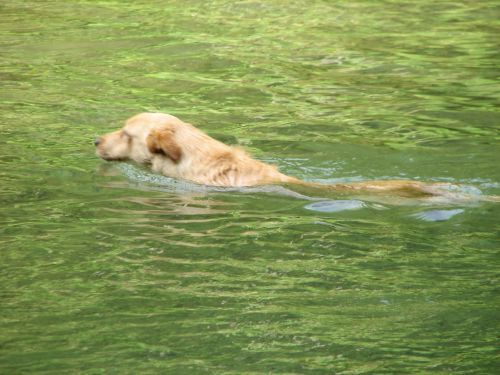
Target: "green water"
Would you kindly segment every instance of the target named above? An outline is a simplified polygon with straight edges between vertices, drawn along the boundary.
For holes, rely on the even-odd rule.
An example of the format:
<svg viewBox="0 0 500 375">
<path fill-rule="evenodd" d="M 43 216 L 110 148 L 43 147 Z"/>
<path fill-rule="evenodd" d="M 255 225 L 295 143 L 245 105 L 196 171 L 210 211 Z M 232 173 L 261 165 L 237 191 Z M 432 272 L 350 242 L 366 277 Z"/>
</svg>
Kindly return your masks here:
<svg viewBox="0 0 500 375">
<path fill-rule="evenodd" d="M 157 176 L 132 164 L 105 163 L 94 155 L 93 138 L 119 127 L 126 118 L 142 111 L 163 111 L 194 123 L 218 139 L 243 146 L 260 159 L 276 163 L 284 172 L 309 180 L 324 181 L 405 178 L 466 184 L 481 190 L 483 194 L 500 195 L 498 83 L 499 13 L 498 1 L 172 1 L 5 1 L 0 6 L 0 373 L 169 374 L 299 374 L 442 373 L 493 374 L 499 370 L 499 203 L 414 204 L 368 203 L 361 209 L 337 212 L 310 210 L 311 200 L 272 190 L 212 191 Z M 457 213 L 446 221 L 436 221 L 435 210 Z"/>
</svg>

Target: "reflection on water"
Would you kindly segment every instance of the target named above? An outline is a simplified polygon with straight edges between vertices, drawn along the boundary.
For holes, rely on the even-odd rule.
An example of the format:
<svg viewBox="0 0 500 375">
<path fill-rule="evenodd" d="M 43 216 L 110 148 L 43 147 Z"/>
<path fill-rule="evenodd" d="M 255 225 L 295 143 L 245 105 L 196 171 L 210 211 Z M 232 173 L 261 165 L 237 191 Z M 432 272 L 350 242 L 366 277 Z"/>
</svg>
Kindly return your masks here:
<svg viewBox="0 0 500 375">
<path fill-rule="evenodd" d="M 356 200 L 337 200 L 333 201 L 323 201 L 310 204 L 306 205 L 305 208 L 313 211 L 324 212 L 339 212 L 349 210 L 355 210 L 363 208 L 365 206 L 364 202 Z"/>
<path fill-rule="evenodd" d="M 448 220 L 456 215 L 463 213 L 465 211 L 462 209 L 453 209 L 449 210 L 434 210 L 422 212 L 414 215 L 413 216 L 425 221 L 435 222 L 440 221 L 444 221 Z"/>
<path fill-rule="evenodd" d="M 495 373 L 497 347 L 498 203 L 483 201 L 484 196 L 500 195 L 500 174 L 497 164 L 498 109 L 496 3 L 489 0 L 478 2 L 309 1 L 115 2 L 102 0 L 73 2 L 10 1 L 0 4 L 0 196 L 1 312 L 0 331 L 0 373 L 320 373 Z M 329 183 L 373 179 L 415 179 L 449 184 L 447 200 L 425 202 L 373 201 L 368 197 L 325 196 L 315 191 L 299 191 L 289 186 L 246 189 L 208 188 L 155 175 L 134 165 L 106 163 L 95 157 L 92 141 L 97 135 L 116 129 L 127 117 L 145 110 L 171 113 L 193 123 L 224 142 L 243 146 L 260 159 L 277 164 L 283 172 L 306 180 Z"/>
</svg>

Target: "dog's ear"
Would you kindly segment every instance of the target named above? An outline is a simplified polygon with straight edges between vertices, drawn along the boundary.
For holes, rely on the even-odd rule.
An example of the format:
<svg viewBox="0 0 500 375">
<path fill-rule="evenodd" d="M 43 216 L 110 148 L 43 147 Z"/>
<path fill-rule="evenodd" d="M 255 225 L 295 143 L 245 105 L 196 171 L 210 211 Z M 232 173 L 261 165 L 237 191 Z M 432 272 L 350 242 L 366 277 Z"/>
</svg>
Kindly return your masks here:
<svg viewBox="0 0 500 375">
<path fill-rule="evenodd" d="M 182 154 L 181 150 L 179 146 L 174 139 L 174 129 L 162 128 L 164 129 L 156 129 L 151 131 L 147 138 L 147 147 L 151 153 L 160 153 L 165 155 L 169 157 L 173 162 L 177 163 L 180 159 Z"/>
</svg>

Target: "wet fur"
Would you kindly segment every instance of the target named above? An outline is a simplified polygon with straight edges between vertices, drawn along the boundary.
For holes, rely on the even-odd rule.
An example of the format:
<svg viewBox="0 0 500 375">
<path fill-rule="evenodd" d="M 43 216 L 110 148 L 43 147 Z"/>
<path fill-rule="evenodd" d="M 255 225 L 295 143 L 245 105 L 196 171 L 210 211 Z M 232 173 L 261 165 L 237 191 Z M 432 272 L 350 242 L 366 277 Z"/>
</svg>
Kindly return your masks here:
<svg viewBox="0 0 500 375">
<path fill-rule="evenodd" d="M 105 160 L 132 160 L 138 163 L 150 165 L 153 171 L 171 177 L 191 181 L 199 184 L 226 187 L 239 187 L 272 184 L 291 184 L 311 188 L 342 192 L 363 192 L 392 194 L 403 197 L 427 197 L 440 194 L 437 188 L 440 184 L 426 184 L 421 182 L 404 180 L 362 182 L 358 183 L 327 185 L 307 182 L 283 174 L 274 166 L 254 159 L 242 149 L 226 145 L 214 139 L 192 125 L 182 121 L 174 116 L 161 113 L 143 113 L 130 118 L 122 129 L 105 135 L 96 140 L 97 154 Z"/>
</svg>

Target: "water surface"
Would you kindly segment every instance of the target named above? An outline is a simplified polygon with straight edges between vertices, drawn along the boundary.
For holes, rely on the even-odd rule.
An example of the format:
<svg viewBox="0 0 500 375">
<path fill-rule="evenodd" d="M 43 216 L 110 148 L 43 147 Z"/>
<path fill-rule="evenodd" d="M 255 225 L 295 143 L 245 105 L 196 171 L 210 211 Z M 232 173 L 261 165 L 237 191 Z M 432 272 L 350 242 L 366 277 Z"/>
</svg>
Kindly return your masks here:
<svg viewBox="0 0 500 375">
<path fill-rule="evenodd" d="M 461 373 L 488 374 L 498 371 L 499 204 L 484 202 L 406 204 L 299 195 L 277 186 L 244 191 L 209 189 L 155 175 L 135 165 L 107 163 L 95 157 L 92 141 L 96 136 L 120 127 L 124 119 L 142 111 L 162 111 L 181 117 L 227 143 L 242 145 L 260 159 L 277 164 L 283 172 L 308 180 L 326 182 L 402 178 L 465 184 L 487 195 L 500 195 L 498 104 L 498 3 L 491 0 L 477 2 L 317 1 L 73 1 L 12 1 L 0 4 L 0 240 L 1 268 L 0 373 L 170 373 L 174 374 L 233 373 Z"/>
</svg>

